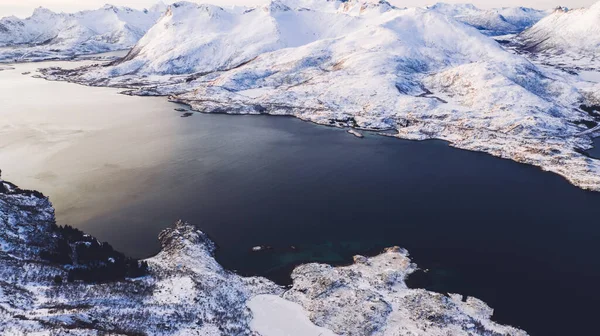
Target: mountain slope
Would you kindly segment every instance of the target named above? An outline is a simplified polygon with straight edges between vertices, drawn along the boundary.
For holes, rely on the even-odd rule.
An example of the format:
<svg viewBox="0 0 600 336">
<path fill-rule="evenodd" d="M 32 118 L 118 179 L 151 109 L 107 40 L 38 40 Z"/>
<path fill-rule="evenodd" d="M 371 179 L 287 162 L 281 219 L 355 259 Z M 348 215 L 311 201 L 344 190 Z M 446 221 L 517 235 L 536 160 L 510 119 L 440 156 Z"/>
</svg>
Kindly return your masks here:
<svg viewBox="0 0 600 336">
<path fill-rule="evenodd" d="M 477 30 L 437 11 L 420 8 L 398 9 L 383 1 L 361 1 L 273 0 L 269 5 L 236 12 L 212 6 L 178 3 L 140 41 L 125 59 L 111 64 L 67 71 L 52 69 L 44 71 L 46 79 L 67 80 L 90 85 L 103 85 L 133 88 L 130 94 L 150 94 L 171 95 L 171 99 L 188 104 L 198 111 L 231 113 L 292 115 L 305 120 L 333 126 L 396 130 L 398 137 L 413 139 L 443 138 L 459 148 L 481 151 L 535 165 L 562 175 L 583 188 L 600 190 L 600 162 L 586 157 L 578 151 L 591 147 L 591 129 L 600 119 L 580 109 L 581 105 L 594 105 L 600 94 L 593 88 L 581 88 L 575 77 L 563 72 L 537 66 L 522 56 L 513 54 Z M 205 32 L 189 39 L 179 38 L 194 31 Z M 234 38 L 246 34 L 258 38 Z M 289 22 L 302 29 L 289 29 Z"/>
<path fill-rule="evenodd" d="M 315 1 L 296 1 L 287 2 L 273 1 L 269 5 L 248 9 L 242 12 L 231 11 L 214 5 L 198 5 L 194 3 L 182 2 L 173 4 L 162 19 L 144 36 L 125 59 L 121 63 L 125 65 L 115 67 L 113 71 L 124 73 L 135 70 L 142 73 L 179 74 L 198 72 L 208 72 L 230 68 L 246 62 L 263 53 L 286 48 L 300 47 L 318 40 L 336 38 L 362 28 L 366 22 L 352 14 L 373 10 L 368 6 L 355 6 L 352 2 L 334 1 L 322 2 L 326 5 L 323 11 L 314 11 Z M 376 4 L 372 4 L 377 9 L 385 9 Z M 344 15 L 331 15 L 341 13 Z"/>
<path fill-rule="evenodd" d="M 576 63 L 584 66 L 589 65 L 597 67 L 600 63 L 595 60 L 600 53 L 600 1 L 589 8 L 569 10 L 558 8 L 550 15 L 519 35 L 518 40 L 522 48 L 535 54 L 541 54 L 544 58 L 555 59 L 554 63 L 570 63 L 568 59 L 576 59 Z"/>
<path fill-rule="evenodd" d="M 477 28 L 485 34 L 494 36 L 518 33 L 533 25 L 548 14 L 547 12 L 530 8 L 520 7 L 509 7 L 486 10 L 480 9 L 470 4 L 454 4 L 438 3 L 434 5 L 426 8 L 451 16 L 459 21 Z"/>
<path fill-rule="evenodd" d="M 46 58 L 103 52 L 130 48 L 150 29 L 161 15 L 165 8 L 158 5 L 149 10 L 136 10 L 124 7 L 118 7 L 107 5 L 98 10 L 84 11 L 71 14 L 63 13 L 55 13 L 45 8 L 37 8 L 31 16 L 22 20 L 15 17 L 8 17 L 0 19 L 0 60 L 8 61 L 31 58 L 43 59 L 46 54 Z"/>
</svg>

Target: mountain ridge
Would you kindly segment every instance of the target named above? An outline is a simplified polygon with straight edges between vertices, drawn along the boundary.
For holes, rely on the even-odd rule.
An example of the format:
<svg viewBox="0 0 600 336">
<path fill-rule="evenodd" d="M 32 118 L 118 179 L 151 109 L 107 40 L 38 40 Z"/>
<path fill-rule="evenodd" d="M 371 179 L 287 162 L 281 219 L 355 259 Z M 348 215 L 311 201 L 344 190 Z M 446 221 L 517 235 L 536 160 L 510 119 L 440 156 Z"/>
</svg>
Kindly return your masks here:
<svg viewBox="0 0 600 336">
<path fill-rule="evenodd" d="M 119 7 L 111 5 L 106 5 L 99 9 L 82 11 L 74 13 L 56 13 L 48 9 L 40 7 L 36 8 L 30 17 L 23 19 L 12 17 L 7 17 L 0 19 L 0 61 L 7 62 L 15 61 L 40 60 L 55 58 L 67 58 L 77 55 L 97 53 L 130 48 L 151 28 L 166 8 L 159 5 L 155 6 L 150 10 L 137 10 L 126 7 Z"/>
<path fill-rule="evenodd" d="M 568 9 L 560 7 L 556 8 L 552 14 L 540 21 L 535 25 L 519 34 L 516 39 L 520 49 L 529 52 L 541 61 L 556 64 L 571 64 L 575 66 L 600 69 L 600 63 L 596 60 L 600 50 L 600 1 L 588 8 Z"/>
</svg>

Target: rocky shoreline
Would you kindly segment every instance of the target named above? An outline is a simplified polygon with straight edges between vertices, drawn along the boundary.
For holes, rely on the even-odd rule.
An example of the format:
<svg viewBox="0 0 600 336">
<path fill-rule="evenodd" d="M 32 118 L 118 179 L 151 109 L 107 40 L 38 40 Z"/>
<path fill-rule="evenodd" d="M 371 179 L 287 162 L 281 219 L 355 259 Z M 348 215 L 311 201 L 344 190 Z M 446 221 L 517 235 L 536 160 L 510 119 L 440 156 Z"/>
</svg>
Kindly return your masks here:
<svg viewBox="0 0 600 336">
<path fill-rule="evenodd" d="M 39 192 L 23 190 L 8 182 L 0 180 L 0 271 L 0 335 L 25 335 L 38 332 L 73 335 L 258 335 L 252 324 L 254 314 L 259 314 L 273 300 L 253 300 L 267 303 L 248 306 L 250 300 L 268 295 L 301 307 L 311 323 L 340 335 L 527 335 L 525 331 L 494 323 L 491 319 L 493 310 L 476 298 L 463 299 L 460 295 L 444 295 L 420 289 L 409 289 L 404 281 L 416 268 L 409 258 L 406 250 L 391 248 L 372 258 L 356 256 L 352 265 L 343 267 L 315 264 L 300 265 L 292 273 L 293 285 L 286 289 L 266 279 L 258 277 L 243 277 L 222 268 L 213 257 L 215 245 L 205 234 L 192 225 L 180 221 L 158 235 L 163 248 L 159 254 L 140 263 L 148 266 L 139 277 L 126 276 L 113 280 L 99 279 L 76 280 L 68 275 L 74 265 L 44 258 L 42 250 L 65 237 L 66 233 L 55 224 L 54 211 L 49 200 Z M 86 241 L 72 243 L 83 251 L 96 239 L 85 234 Z M 260 322 L 264 336 L 269 336 L 269 320 Z M 79 262 L 78 267 L 93 267 L 98 261 L 86 263 Z M 104 261 L 111 264 L 113 256 Z"/>
</svg>

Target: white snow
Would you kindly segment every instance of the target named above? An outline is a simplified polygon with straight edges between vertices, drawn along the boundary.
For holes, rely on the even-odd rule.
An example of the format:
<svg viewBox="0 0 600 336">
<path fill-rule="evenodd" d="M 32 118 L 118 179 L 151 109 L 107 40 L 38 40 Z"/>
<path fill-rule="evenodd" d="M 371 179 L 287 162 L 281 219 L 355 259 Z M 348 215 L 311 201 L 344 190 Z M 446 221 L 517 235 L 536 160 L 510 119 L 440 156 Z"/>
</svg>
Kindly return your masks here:
<svg viewBox="0 0 600 336">
<path fill-rule="evenodd" d="M 354 135 L 354 136 L 359 138 L 363 138 L 364 136 L 363 134 L 353 129 L 349 129 L 347 132 L 350 134 Z"/>
<path fill-rule="evenodd" d="M 578 74 L 581 79 L 587 81 L 596 83 L 600 83 L 600 71 L 580 71 Z"/>
<path fill-rule="evenodd" d="M 575 66 L 589 68 L 600 69 L 600 63 L 596 60 L 600 52 L 600 1 L 590 7 L 570 10 L 563 8 L 557 8 L 553 13 L 519 35 L 518 40 L 526 50 L 536 52 L 543 61 L 554 64 L 568 66 Z"/>
<path fill-rule="evenodd" d="M 336 334 L 329 330 L 316 326 L 309 320 L 307 312 L 298 304 L 284 299 L 279 296 L 273 295 L 258 295 L 249 300 L 247 304 L 252 312 L 253 316 L 250 326 L 253 330 L 264 336 L 335 336 Z"/>
<path fill-rule="evenodd" d="M 517 33 L 533 25 L 549 13 L 546 11 L 522 7 L 508 7 L 484 10 L 478 8 L 471 4 L 458 4 L 438 3 L 427 8 L 452 17 L 458 20 L 474 27 L 489 35 L 501 35 Z"/>
<path fill-rule="evenodd" d="M 243 96 L 250 98 L 258 98 L 269 93 L 269 91 L 273 89 L 274 88 L 265 87 L 263 88 L 258 88 L 245 90 L 237 91 L 236 93 Z"/>
<path fill-rule="evenodd" d="M 106 5 L 100 9 L 83 11 L 75 13 L 56 13 L 41 7 L 36 9 L 32 15 L 24 20 L 14 17 L 7 17 L 0 19 L 0 61 L 15 61 L 40 60 L 54 58 L 68 58 L 76 55 L 96 53 L 131 48 L 157 20 L 165 10 L 165 6 L 156 6 L 148 10 L 137 10 L 125 7 Z"/>
</svg>

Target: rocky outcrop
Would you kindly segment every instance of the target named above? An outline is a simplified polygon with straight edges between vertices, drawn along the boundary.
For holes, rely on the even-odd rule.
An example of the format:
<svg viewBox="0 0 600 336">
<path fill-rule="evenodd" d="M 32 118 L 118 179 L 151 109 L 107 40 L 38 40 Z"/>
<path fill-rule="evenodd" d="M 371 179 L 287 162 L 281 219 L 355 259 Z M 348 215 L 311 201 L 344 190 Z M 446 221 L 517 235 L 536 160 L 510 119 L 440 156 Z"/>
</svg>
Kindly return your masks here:
<svg viewBox="0 0 600 336">
<path fill-rule="evenodd" d="M 0 298 L 0 335 L 27 335 L 40 332 L 67 335 L 257 335 L 251 326 L 253 315 L 247 304 L 252 298 L 265 295 L 278 296 L 301 305 L 312 323 L 342 335 L 527 335 L 524 331 L 491 322 L 492 309 L 474 297 L 463 301 L 460 295 L 444 295 L 420 289 L 409 289 L 403 280 L 417 268 L 411 262 L 406 251 L 399 248 L 392 248 L 373 258 L 356 256 L 353 265 L 340 267 L 318 264 L 301 265 L 292 272 L 293 284 L 287 291 L 267 279 L 256 277 L 243 277 L 222 268 L 214 258 L 215 244 L 202 232 L 192 225 L 180 221 L 160 234 L 162 252 L 146 260 L 148 267 L 146 275 L 99 282 L 68 279 L 69 270 L 73 265 L 45 259 L 40 253 L 65 238 L 65 233 L 54 224 L 54 211 L 48 199 L 38 192 L 22 190 L 7 181 L 0 181 Z"/>
</svg>

